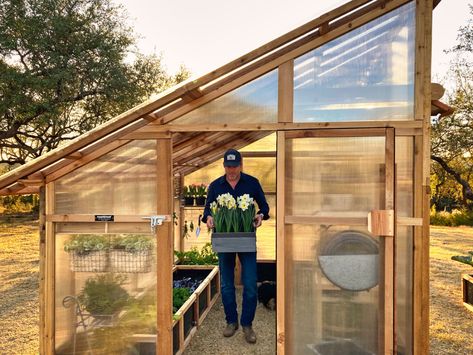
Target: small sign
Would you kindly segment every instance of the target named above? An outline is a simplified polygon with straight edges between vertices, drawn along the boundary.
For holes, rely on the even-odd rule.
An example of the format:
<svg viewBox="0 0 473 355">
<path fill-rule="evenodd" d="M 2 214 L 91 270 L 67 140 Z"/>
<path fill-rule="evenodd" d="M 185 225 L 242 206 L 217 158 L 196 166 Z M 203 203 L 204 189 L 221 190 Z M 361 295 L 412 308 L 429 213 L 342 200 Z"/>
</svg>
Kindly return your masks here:
<svg viewBox="0 0 473 355">
<path fill-rule="evenodd" d="M 114 215 L 95 215 L 95 221 L 102 222 L 113 222 L 114 220 Z"/>
</svg>

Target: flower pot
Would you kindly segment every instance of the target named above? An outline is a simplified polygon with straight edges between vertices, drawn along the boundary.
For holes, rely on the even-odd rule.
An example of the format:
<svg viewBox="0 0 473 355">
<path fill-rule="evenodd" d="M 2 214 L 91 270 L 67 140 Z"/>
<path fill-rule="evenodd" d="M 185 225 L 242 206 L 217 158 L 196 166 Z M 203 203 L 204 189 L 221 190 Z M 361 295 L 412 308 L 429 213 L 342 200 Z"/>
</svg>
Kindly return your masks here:
<svg viewBox="0 0 473 355">
<path fill-rule="evenodd" d="M 213 251 L 218 253 L 233 252 L 256 252 L 256 232 L 241 232 L 221 233 L 217 233 L 213 232 L 212 235 L 212 247 Z"/>
<path fill-rule="evenodd" d="M 194 204 L 194 198 L 192 197 L 184 197 L 184 205 L 187 206 L 193 206 Z"/>
<path fill-rule="evenodd" d="M 77 272 L 105 272 L 107 268 L 107 251 L 93 251 L 86 253 L 80 254 L 75 251 L 70 252 L 70 267 L 72 271 Z"/>
<path fill-rule="evenodd" d="M 125 250 L 115 249 L 110 250 L 110 266 L 111 272 L 123 273 L 147 273 L 151 271 L 151 265 L 152 257 L 151 250 L 146 250 L 134 252 L 129 252 Z"/>
<path fill-rule="evenodd" d="M 199 196 L 195 198 L 196 205 L 199 206 L 205 206 L 206 198 L 205 196 Z"/>
</svg>

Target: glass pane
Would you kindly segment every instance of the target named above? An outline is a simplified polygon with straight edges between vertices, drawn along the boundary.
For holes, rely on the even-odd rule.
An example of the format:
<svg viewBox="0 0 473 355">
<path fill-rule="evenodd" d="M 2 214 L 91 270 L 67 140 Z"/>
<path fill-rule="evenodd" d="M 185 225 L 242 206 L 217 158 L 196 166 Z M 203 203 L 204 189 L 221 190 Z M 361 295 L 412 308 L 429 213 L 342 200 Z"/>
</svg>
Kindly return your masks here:
<svg viewBox="0 0 473 355">
<path fill-rule="evenodd" d="M 298 58 L 294 61 L 294 121 L 299 122 L 382 120 L 404 120 L 413 119 L 415 4 L 411 2 Z"/>
<path fill-rule="evenodd" d="M 143 140 L 131 142 L 58 179 L 55 185 L 56 214 L 100 214 L 133 215 L 148 215 L 156 212 L 156 171 L 157 167 L 156 150 L 156 144 L 154 140 Z"/>
<path fill-rule="evenodd" d="M 396 232 L 396 292 L 397 322 L 396 324 L 398 352 L 404 354 L 408 355 L 413 353 L 412 333 L 413 315 L 413 257 L 413 227 L 403 226 L 398 225 Z M 397 216 L 413 217 L 413 172 L 414 142 L 412 137 L 396 137 L 396 198 Z"/>
<path fill-rule="evenodd" d="M 289 344 L 289 353 L 302 354 L 324 353 L 331 354 L 378 354 L 379 282 L 379 239 L 371 236 L 364 225 L 353 225 L 343 219 L 349 217 L 366 217 L 369 210 L 383 208 L 385 187 L 384 168 L 385 137 L 357 137 L 352 138 L 314 138 L 292 139 L 286 141 L 286 214 L 296 216 L 312 216 L 323 219 L 319 224 L 286 224 L 287 271 L 286 297 L 287 337 L 293 341 Z"/>
<path fill-rule="evenodd" d="M 139 333 L 141 339 L 148 337 L 155 340 L 156 330 L 156 273 L 155 262 L 156 248 L 154 236 L 148 234 L 56 234 L 55 337 L 56 354 L 121 354 L 130 352 L 137 345 L 134 335 Z"/>
<path fill-rule="evenodd" d="M 191 124 L 246 123 L 272 123 L 277 122 L 278 96 L 278 71 L 276 69 L 222 96 L 186 114 L 169 123 L 172 124 Z"/>
</svg>

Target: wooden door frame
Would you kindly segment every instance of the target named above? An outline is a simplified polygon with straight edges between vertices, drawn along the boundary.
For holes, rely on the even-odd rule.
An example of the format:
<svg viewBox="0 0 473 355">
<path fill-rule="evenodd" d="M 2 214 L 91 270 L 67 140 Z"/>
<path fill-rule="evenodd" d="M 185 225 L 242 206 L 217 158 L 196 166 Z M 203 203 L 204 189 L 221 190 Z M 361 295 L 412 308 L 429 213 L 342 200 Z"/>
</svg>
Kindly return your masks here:
<svg viewBox="0 0 473 355">
<path fill-rule="evenodd" d="M 286 339 L 291 337 L 291 328 L 286 326 L 289 322 L 290 315 L 285 313 L 286 293 L 286 282 L 290 274 L 290 264 L 285 261 L 291 254 L 290 245 L 285 244 L 285 230 L 287 222 L 285 210 L 286 190 L 285 182 L 286 164 L 286 141 L 293 138 L 326 137 L 368 137 L 385 136 L 385 210 L 395 210 L 395 128 L 380 127 L 382 128 L 340 129 L 328 129 L 292 131 L 277 131 L 277 212 L 276 242 L 277 282 L 277 305 L 276 342 L 277 354 L 282 355 L 286 354 Z M 395 236 L 390 237 L 381 237 L 380 254 L 385 256 L 385 251 L 391 251 L 386 258 L 380 258 L 380 266 L 381 272 L 380 283 L 384 284 L 380 296 L 380 324 L 385 324 L 379 330 L 380 354 L 392 354 L 395 348 L 395 242 Z M 395 211 L 392 216 L 393 230 L 395 227 Z M 391 307 L 385 307 L 386 303 L 391 304 Z"/>
</svg>

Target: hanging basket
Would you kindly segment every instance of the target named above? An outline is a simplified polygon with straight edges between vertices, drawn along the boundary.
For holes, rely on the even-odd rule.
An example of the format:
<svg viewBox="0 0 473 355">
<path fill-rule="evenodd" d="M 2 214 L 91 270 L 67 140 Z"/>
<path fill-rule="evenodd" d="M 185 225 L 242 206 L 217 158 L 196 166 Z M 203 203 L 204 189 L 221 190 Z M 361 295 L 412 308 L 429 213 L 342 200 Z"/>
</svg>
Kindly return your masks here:
<svg viewBox="0 0 473 355">
<path fill-rule="evenodd" d="M 106 251 L 93 251 L 86 253 L 80 254 L 75 251 L 70 252 L 70 267 L 72 271 L 77 272 L 105 272 L 107 268 L 107 261 L 108 259 Z"/>
<path fill-rule="evenodd" d="M 123 250 L 111 250 L 109 254 L 110 258 L 110 266 L 111 272 L 125 273 L 147 273 L 151 271 L 152 259 L 152 254 L 151 250 L 147 250 L 134 252 L 130 252 Z"/>
</svg>

